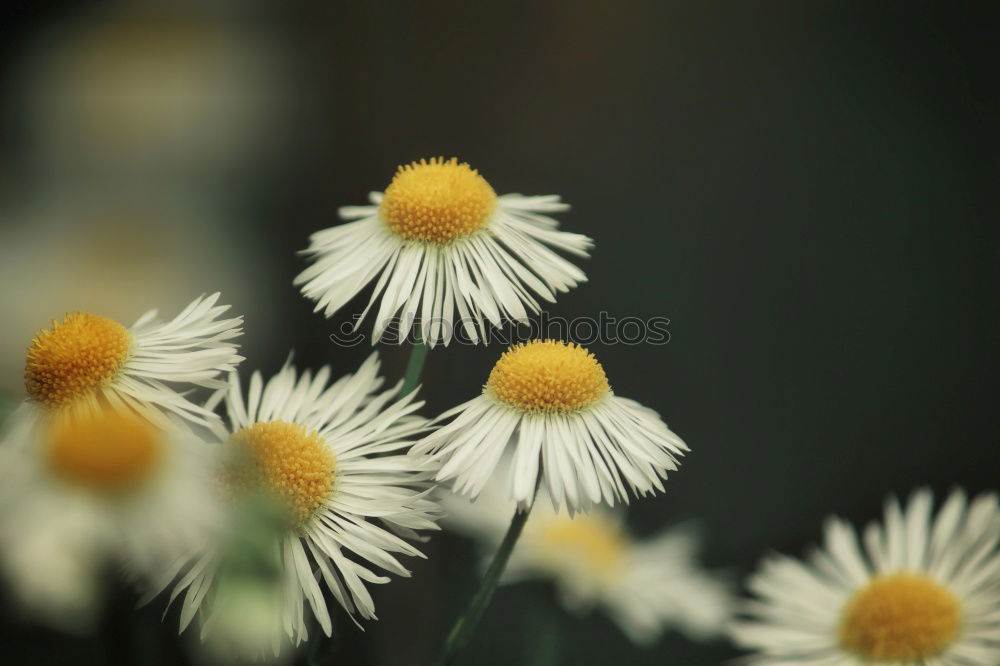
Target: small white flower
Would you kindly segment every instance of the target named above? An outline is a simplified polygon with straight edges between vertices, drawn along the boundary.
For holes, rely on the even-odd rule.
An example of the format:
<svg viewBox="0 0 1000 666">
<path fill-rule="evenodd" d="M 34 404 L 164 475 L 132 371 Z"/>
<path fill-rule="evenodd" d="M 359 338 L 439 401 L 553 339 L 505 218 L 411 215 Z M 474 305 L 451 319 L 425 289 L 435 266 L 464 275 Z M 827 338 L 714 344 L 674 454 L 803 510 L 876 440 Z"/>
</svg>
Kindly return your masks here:
<svg viewBox="0 0 1000 666">
<path fill-rule="evenodd" d="M 598 606 L 636 643 L 647 644 L 657 639 L 665 630 L 676 629 L 695 639 L 706 639 L 718 634 L 729 617 L 732 599 L 726 582 L 704 570 L 695 556 L 700 542 L 693 530 L 682 528 L 667 529 L 648 539 L 635 539 L 626 532 L 621 513 L 596 506 L 592 512 L 571 517 L 554 512 L 541 501 L 532 511 L 504 573 L 505 583 L 526 579 L 550 579 L 556 584 L 561 602 L 569 611 L 582 612 Z M 478 539 L 490 554 L 500 542 L 517 505 L 506 499 L 501 483 L 490 483 L 474 504 L 463 497 L 449 494 L 442 499 L 447 515 L 444 526 Z"/>
<path fill-rule="evenodd" d="M 870 664 L 901 666 L 995 666 L 1000 663 L 1000 509 L 996 493 L 982 495 L 970 503 L 963 491 L 956 489 L 933 517 L 931 492 L 923 490 L 914 493 L 905 511 L 894 498 L 886 503 L 884 525 L 870 524 L 860 540 L 852 525 L 833 517 L 826 523 L 824 548 L 815 551 L 808 563 L 778 555 L 769 558 L 747 584 L 757 598 L 746 607 L 746 618 L 735 624 L 731 633 L 738 644 L 755 652 L 746 661 L 756 665 L 855 666 Z"/>
<path fill-rule="evenodd" d="M 486 336 L 487 322 L 498 327 L 506 320 L 526 321 L 529 312 L 539 312 L 538 298 L 554 303 L 556 295 L 587 280 L 583 272 L 547 247 L 585 257 L 593 242 L 586 236 L 558 231 L 556 221 L 545 214 L 569 209 L 557 196 L 497 195 L 487 181 L 467 164 L 436 157 L 400 167 L 384 193 L 372 192 L 370 206 L 343 207 L 339 215 L 349 223 L 314 233 L 307 253 L 315 262 L 295 279 L 305 296 L 318 302 L 316 308 L 329 317 L 375 280 L 374 292 L 357 325 L 379 301 L 372 342 L 380 340 L 395 317 L 399 320 L 398 340 L 405 339 L 419 316 L 421 340 L 432 345 L 451 341 L 456 313 L 468 338 L 475 343 Z"/>
<path fill-rule="evenodd" d="M 394 554 L 423 557 L 406 539 L 418 539 L 417 530 L 435 530 L 439 507 L 427 497 L 434 468 L 428 459 L 403 453 L 413 443 L 408 439 L 427 428 L 427 420 L 414 414 L 423 403 L 414 401 L 414 394 L 399 396 L 400 385 L 380 393 L 379 362 L 374 354 L 354 373 L 329 384 L 330 368 L 299 374 L 288 364 L 265 384 L 259 371 L 253 374 L 245 400 L 235 372 L 224 395 L 229 426 L 218 433 L 230 455 L 238 462 L 222 478 L 227 493 L 238 498 L 243 491 L 265 491 L 286 508 L 290 519 L 277 537 L 276 558 L 283 595 L 280 628 L 288 640 L 297 643 L 308 637 L 305 609 L 307 604 L 327 636 L 333 630 L 323 587 L 351 614 L 374 619 L 374 602 L 364 583 L 386 583 L 391 579 L 368 568 L 372 565 L 400 576 L 410 575 Z M 181 621 L 182 631 L 206 602 L 205 630 L 231 622 L 210 615 L 221 607 L 212 603 L 213 578 L 218 574 L 218 552 L 201 553 L 174 588 L 174 596 L 184 593 Z"/>
<path fill-rule="evenodd" d="M 192 402 L 169 385 L 190 385 L 213 388 L 226 385 L 220 374 L 231 372 L 242 359 L 231 340 L 241 334 L 242 317 L 218 319 L 230 306 L 215 306 L 219 297 L 219 293 L 196 299 L 171 321 L 158 321 L 156 310 L 149 311 L 128 328 L 114 320 L 88 313 L 73 313 L 37 333 L 27 353 L 24 382 L 31 402 L 50 408 L 111 405 L 128 407 L 155 419 L 166 413 L 175 414 L 194 423 L 206 425 L 217 419 L 210 411 Z"/>
<path fill-rule="evenodd" d="M 0 447 L 0 565 L 15 595 L 28 609 L 57 624 L 84 625 L 90 621 L 95 605 L 100 602 L 100 575 L 107 566 L 121 566 L 131 579 L 150 585 L 178 558 L 188 555 L 212 527 L 211 520 L 217 514 L 208 489 L 211 454 L 178 422 L 164 429 L 128 410 L 64 410 L 52 414 L 26 403 L 11 418 L 10 429 Z"/>
<path fill-rule="evenodd" d="M 595 503 L 628 502 L 629 494 L 642 495 L 662 489 L 667 470 L 677 470 L 677 458 L 688 448 L 651 409 L 612 393 L 602 366 L 585 348 L 563 342 L 537 340 L 511 347 L 495 365 L 481 395 L 442 414 L 439 420 L 456 417 L 413 447 L 414 454 L 431 454 L 443 464 L 435 479 L 439 481 L 454 480 L 454 491 L 475 498 L 493 476 L 504 452 L 512 448 L 514 457 L 505 481 L 509 497 L 524 506 L 531 503 L 538 477 L 556 509 L 563 504 L 572 512 L 588 510 Z"/>
</svg>

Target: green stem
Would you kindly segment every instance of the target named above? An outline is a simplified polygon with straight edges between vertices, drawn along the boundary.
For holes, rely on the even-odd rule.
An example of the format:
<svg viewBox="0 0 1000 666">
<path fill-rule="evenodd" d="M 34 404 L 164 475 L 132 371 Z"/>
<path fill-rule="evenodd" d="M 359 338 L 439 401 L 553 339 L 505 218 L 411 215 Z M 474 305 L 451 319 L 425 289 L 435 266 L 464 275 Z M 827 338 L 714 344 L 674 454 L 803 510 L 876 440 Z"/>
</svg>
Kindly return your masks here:
<svg viewBox="0 0 1000 666">
<path fill-rule="evenodd" d="M 531 611 L 527 613 L 525 635 L 531 637 L 529 644 L 529 651 L 525 658 L 524 663 L 530 666 L 558 666 L 561 662 L 561 647 L 559 637 L 559 629 L 560 619 L 555 609 L 546 600 L 531 605 Z"/>
<path fill-rule="evenodd" d="M 492 599 L 513 549 L 521 534 L 535 500 L 541 475 L 536 482 L 532 504 L 523 510 L 516 509 L 507 531 L 484 576 L 479 588 L 473 597 L 466 612 L 459 618 L 447 636 L 442 654 L 435 663 L 436 666 L 449 666 L 459 652 L 466 646 Z"/>
<path fill-rule="evenodd" d="M 400 395 L 405 396 L 409 394 L 417 387 L 427 356 L 429 348 L 425 343 L 417 343 L 412 346 L 408 362 Z"/>
</svg>

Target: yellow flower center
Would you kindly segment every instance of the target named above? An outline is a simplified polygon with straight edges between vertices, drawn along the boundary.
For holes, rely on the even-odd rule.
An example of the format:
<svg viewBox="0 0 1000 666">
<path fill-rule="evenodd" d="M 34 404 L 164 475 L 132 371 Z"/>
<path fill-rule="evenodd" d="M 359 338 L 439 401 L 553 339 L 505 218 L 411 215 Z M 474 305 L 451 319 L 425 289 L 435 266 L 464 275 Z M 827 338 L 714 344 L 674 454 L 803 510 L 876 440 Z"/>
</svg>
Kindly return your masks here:
<svg viewBox="0 0 1000 666">
<path fill-rule="evenodd" d="M 124 364 L 128 354 L 132 338 L 125 326 L 111 319 L 87 313 L 68 314 L 61 323 L 53 320 L 51 329 L 42 329 L 35 336 L 27 353 L 25 373 L 25 386 L 30 397 L 49 407 L 59 407 L 112 380 Z"/>
<path fill-rule="evenodd" d="M 961 620 L 961 604 L 951 592 L 925 576 L 902 573 L 874 578 L 867 586 L 859 590 L 848 603 L 843 613 L 839 632 L 841 643 L 845 648 L 871 660 L 910 662 L 926 659 L 940 652 L 956 638 Z"/>
<path fill-rule="evenodd" d="M 56 419 L 50 429 L 46 440 L 48 465 L 53 474 L 66 481 L 101 493 L 114 493 L 135 488 L 151 477 L 165 451 L 162 433 L 147 421 L 132 413 L 110 410 L 100 410 L 80 413 Z"/>
<path fill-rule="evenodd" d="M 609 392 L 609 385 L 602 366 L 586 349 L 575 344 L 552 340 L 537 340 L 513 346 L 506 351 L 491 371 L 486 387 L 488 391 L 499 400 L 524 410 L 571 411 L 590 405 Z"/>
<path fill-rule="evenodd" d="M 233 492 L 262 486 L 284 502 L 291 511 L 295 527 L 301 530 L 331 494 L 334 482 L 335 458 L 326 446 L 324 440 L 317 432 L 308 430 L 302 425 L 279 421 L 256 423 L 235 433 L 230 441 L 243 449 L 238 452 L 249 454 L 243 464 L 235 466 L 226 476 L 225 481 Z"/>
<path fill-rule="evenodd" d="M 493 189 L 481 175 L 466 163 L 458 163 L 457 157 L 446 161 L 442 158 L 433 158 L 429 161 L 423 160 L 399 167 L 392 181 L 385 191 L 379 210 L 381 218 L 390 229 L 404 238 L 442 244 L 470 234 L 484 228 L 496 205 L 497 198 Z"/>
<path fill-rule="evenodd" d="M 541 520 L 539 526 L 539 540 L 545 552 L 545 556 L 558 566 L 576 565 L 595 577 L 603 577 L 616 571 L 623 562 L 627 546 L 627 541 L 618 524 L 599 514 L 578 514 L 574 519 L 563 516 L 553 516 Z"/>
</svg>

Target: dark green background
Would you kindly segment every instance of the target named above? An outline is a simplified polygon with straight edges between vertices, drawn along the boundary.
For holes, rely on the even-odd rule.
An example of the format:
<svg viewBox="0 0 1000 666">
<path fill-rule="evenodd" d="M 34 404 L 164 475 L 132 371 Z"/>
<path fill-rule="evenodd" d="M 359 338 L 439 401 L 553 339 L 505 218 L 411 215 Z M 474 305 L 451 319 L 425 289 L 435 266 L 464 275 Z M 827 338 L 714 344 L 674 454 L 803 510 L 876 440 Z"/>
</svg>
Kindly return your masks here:
<svg viewBox="0 0 1000 666">
<path fill-rule="evenodd" d="M 584 265 L 591 282 L 560 299 L 550 312 L 569 318 L 605 311 L 616 317 L 670 317 L 672 340 L 666 347 L 594 346 L 616 392 L 656 408 L 693 449 L 663 496 L 634 503 L 628 522 L 638 535 L 694 517 L 706 528 L 706 562 L 742 577 L 770 548 L 797 554 L 817 540 L 822 519 L 834 512 L 860 523 L 877 517 L 883 497 L 927 485 L 942 493 L 958 484 L 974 492 L 998 486 L 996 415 L 997 18 L 993 3 L 711 2 L 668 0 L 656 2 L 295 2 L 252 18 L 282 38 L 294 54 L 297 96 L 287 128 L 289 148 L 254 177 L 219 185 L 239 197 L 247 233 L 262 238 L 285 279 L 271 308 L 284 341 L 280 348 L 254 349 L 252 320 L 247 322 L 248 367 L 274 371 L 292 346 L 300 364 L 354 369 L 369 348 L 337 349 L 326 338 L 354 309 L 328 323 L 291 286 L 310 232 L 334 223 L 337 206 L 363 202 L 368 191 L 385 187 L 397 163 L 433 155 L 458 156 L 481 170 L 498 192 L 560 193 L 574 208 L 561 218 L 565 228 L 595 237 L 594 257 Z M 599 613 L 577 621 L 559 615 L 544 584 L 501 590 L 463 664 L 528 664 L 531 647 L 554 639 L 564 665 L 715 665 L 736 654 L 724 645 L 702 646 L 671 636 L 646 651 L 635 648 Z M 380 620 L 358 633 L 343 616 L 331 664 L 425 665 L 475 582 L 473 547 L 454 536 L 434 538 L 411 578 L 376 590 Z M 425 384 L 431 414 L 475 394 L 501 348 L 451 348 L 431 353 Z M 0 628 L 0 662 L 14 664 L 104 663 L 95 640 L 63 638 L 10 618 Z M 6 27 L 4 56 L 14 56 L 23 37 L 81 8 L 71 2 L 19 8 Z M 386 348 L 387 373 L 400 376 L 405 354 Z M 112 634 L 126 635 L 121 614 L 112 618 Z M 16 151 L 18 140 L 8 122 L 4 143 Z M 167 647 L 160 664 L 177 663 L 176 647 Z"/>
</svg>

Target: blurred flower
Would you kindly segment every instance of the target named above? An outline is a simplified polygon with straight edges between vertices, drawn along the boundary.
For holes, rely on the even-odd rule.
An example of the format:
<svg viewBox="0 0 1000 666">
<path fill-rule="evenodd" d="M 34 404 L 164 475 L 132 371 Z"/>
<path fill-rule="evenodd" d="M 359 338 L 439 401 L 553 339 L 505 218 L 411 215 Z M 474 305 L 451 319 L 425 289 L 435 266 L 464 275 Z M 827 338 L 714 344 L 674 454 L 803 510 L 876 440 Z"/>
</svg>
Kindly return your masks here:
<svg viewBox="0 0 1000 666">
<path fill-rule="evenodd" d="M 173 6 L 156 9 L 147 2 L 107 5 L 82 13 L 80 20 L 63 22 L 48 29 L 27 49 L 19 72 L 20 87 L 12 98 L 25 100 L 22 114 L 34 156 L 46 171 L 119 171 L 124 178 L 137 172 L 192 179 L 266 164 L 262 154 L 281 136 L 288 75 L 275 41 L 251 22 L 215 20 Z"/>
<path fill-rule="evenodd" d="M 209 663 L 219 663 L 270 660 L 271 654 L 277 661 L 287 640 L 283 626 L 284 599 L 281 593 L 280 583 L 249 576 L 240 578 L 220 577 L 215 583 L 215 593 L 211 601 L 212 608 L 204 624 L 202 634 L 204 650 L 213 661 Z"/>
<path fill-rule="evenodd" d="M 179 422 L 162 429 L 132 411 L 110 409 L 45 412 L 27 403 L 14 413 L 0 448 L 0 565 L 18 600 L 32 611 L 55 623 L 77 627 L 87 624 L 100 597 L 100 579 L 106 568 L 121 567 L 135 581 L 150 584 L 179 558 L 187 555 L 205 535 L 214 514 L 206 471 L 212 467 L 210 453 Z"/>
<path fill-rule="evenodd" d="M 727 583 L 704 570 L 697 560 L 698 538 L 692 529 L 672 528 L 645 540 L 634 539 L 626 532 L 621 513 L 598 507 L 588 514 L 570 517 L 540 505 L 532 511 L 505 571 L 504 582 L 535 578 L 554 580 L 562 603 L 569 611 L 582 612 L 599 605 L 633 642 L 645 644 L 656 640 L 664 630 L 676 629 L 697 640 L 718 635 L 729 616 L 732 601 Z M 445 526 L 477 539 L 491 554 L 501 540 L 517 505 L 507 499 L 500 482 L 491 482 L 475 502 L 448 493 L 442 500 L 447 514 Z"/>
<path fill-rule="evenodd" d="M 825 547 L 814 554 L 809 563 L 779 555 L 768 558 L 747 585 L 758 598 L 747 606 L 745 619 L 736 623 L 731 633 L 738 645 L 755 651 L 746 663 L 763 665 L 782 664 L 822 665 L 889 664 L 900 666 L 990 666 L 1000 663 L 1000 507 L 996 493 L 984 494 L 969 503 L 964 492 L 956 489 L 933 518 L 931 492 L 924 489 L 915 493 L 904 512 L 894 498 L 886 503 L 884 525 L 872 524 L 863 533 L 863 548 L 852 525 L 832 517 L 825 528 Z"/>
<path fill-rule="evenodd" d="M 241 334 L 242 317 L 223 320 L 218 319 L 230 306 L 215 306 L 219 293 L 196 299 L 170 322 L 158 321 L 156 309 L 149 311 L 128 328 L 114 320 L 90 313 L 73 313 L 37 333 L 28 351 L 25 369 L 25 384 L 30 401 L 53 410 L 68 406 L 103 405 L 126 406 L 154 418 L 166 411 L 203 426 L 216 419 L 211 411 L 190 401 L 166 384 L 190 384 L 212 388 L 225 387 L 225 381 L 215 378 L 221 373 L 231 371 L 243 359 L 236 354 L 237 346 L 229 341 Z"/>
<path fill-rule="evenodd" d="M 428 459 L 399 453 L 410 446 L 409 438 L 425 429 L 428 421 L 413 414 L 423 403 L 413 401 L 413 394 L 399 397 L 399 386 L 380 393 L 379 361 L 373 354 L 357 372 L 328 385 L 330 370 L 326 366 L 313 377 L 309 371 L 300 375 L 288 364 L 265 385 L 259 372 L 253 374 L 245 402 L 235 373 L 228 389 L 216 395 L 225 398 L 230 428 L 219 432 L 233 463 L 222 479 L 226 493 L 238 500 L 246 493 L 266 491 L 286 509 L 289 522 L 275 545 L 281 566 L 281 586 L 284 594 L 281 627 L 295 644 L 309 637 L 304 609 L 306 602 L 326 634 L 331 635 L 332 624 L 320 581 L 349 613 L 374 618 L 373 600 L 363 582 L 386 583 L 390 578 L 376 574 L 363 561 L 401 576 L 410 575 L 393 554 L 422 555 L 403 538 L 418 539 L 417 530 L 436 529 L 437 504 L 426 497 L 435 468 Z M 218 554 L 204 553 L 174 589 L 175 596 L 186 590 L 181 617 L 182 632 L 203 603 L 218 573 Z"/>
<path fill-rule="evenodd" d="M 228 504 L 230 511 L 220 540 L 212 580 L 203 579 L 206 596 L 202 614 L 201 649 L 210 659 L 210 663 L 232 663 L 290 658 L 289 651 L 284 649 L 291 641 L 287 633 L 286 608 L 297 597 L 289 592 L 288 581 L 282 575 L 282 542 L 290 526 L 288 507 L 268 491 L 246 493 Z M 255 465 L 254 461 L 243 456 L 228 461 L 229 465 Z M 196 566 L 187 575 L 198 575 L 199 571 Z"/>
<path fill-rule="evenodd" d="M 329 317 L 378 277 L 372 296 L 357 326 L 381 296 L 373 333 L 373 342 L 380 339 L 395 316 L 399 315 L 399 340 L 406 339 L 419 314 L 421 339 L 431 345 L 450 342 L 456 309 L 467 336 L 474 342 L 486 334 L 485 320 L 497 327 L 506 319 L 526 321 L 528 309 L 538 313 L 539 304 L 532 292 L 546 301 L 586 280 L 584 273 L 549 249 L 545 245 L 585 257 L 593 242 L 585 236 L 557 231 L 557 221 L 543 214 L 569 209 L 556 195 L 528 197 L 512 194 L 498 197 L 487 181 L 467 164 L 436 157 L 400 167 L 384 193 L 370 193 L 371 206 L 343 207 L 339 215 L 350 223 L 313 233 L 308 253 L 316 262 L 294 279 L 306 297 L 317 301 L 316 308 Z"/>
<path fill-rule="evenodd" d="M 664 489 L 660 480 L 677 467 L 677 457 L 688 448 L 660 419 L 657 413 L 633 401 L 613 395 L 601 364 L 586 349 L 571 343 L 537 340 L 510 347 L 495 365 L 481 395 L 442 414 L 439 420 L 457 417 L 418 443 L 412 452 L 432 455 L 443 463 L 435 478 L 440 481 L 454 479 L 454 491 L 475 498 L 497 472 L 497 464 L 506 450 L 513 448 L 513 464 L 504 473 L 508 496 L 522 505 L 530 504 L 539 478 L 556 509 L 564 503 L 570 512 L 589 510 L 593 503 L 628 501 L 627 485 L 636 496 Z"/>
</svg>

